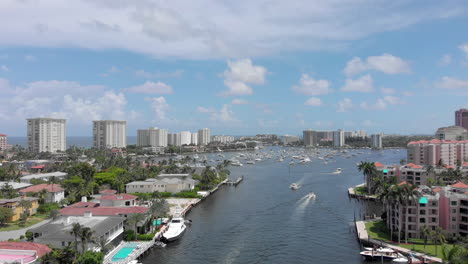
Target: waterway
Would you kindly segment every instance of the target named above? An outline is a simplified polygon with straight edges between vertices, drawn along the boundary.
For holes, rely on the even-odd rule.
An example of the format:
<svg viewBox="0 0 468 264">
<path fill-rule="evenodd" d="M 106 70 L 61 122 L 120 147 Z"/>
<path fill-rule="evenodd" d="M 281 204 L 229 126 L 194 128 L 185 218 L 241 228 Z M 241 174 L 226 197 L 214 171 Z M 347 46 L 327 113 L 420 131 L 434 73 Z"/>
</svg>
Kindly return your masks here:
<svg viewBox="0 0 468 264">
<path fill-rule="evenodd" d="M 386 150 L 382 151 L 360 150 L 351 150 L 346 154 L 338 155 L 326 165 L 320 159 L 312 158 L 312 162 L 288 167 L 289 158 L 280 163 L 274 159 L 268 159 L 253 165 L 246 164 L 242 167 L 230 167 L 232 179 L 244 175 L 246 180 L 236 187 L 225 186 L 193 209 L 187 216 L 193 223 L 181 239 L 170 244 L 165 248 L 155 250 L 141 261 L 146 264 L 153 263 L 167 264 L 182 263 L 244 263 L 364 263 L 359 254 L 360 246 L 354 233 L 353 220 L 365 214 L 380 213 L 373 204 L 360 202 L 347 198 L 347 188 L 363 182 L 363 177 L 356 167 L 356 163 L 362 161 L 379 161 L 383 163 L 398 163 L 402 158 L 406 158 L 406 150 Z M 300 189 L 293 191 L 288 187 L 293 181 L 303 185 Z M 318 196 L 314 202 L 303 197 L 312 191 Z M 282 149 L 275 147 L 260 151 L 276 153 Z M 228 159 L 240 153 L 224 153 Z M 337 168 L 342 168 L 342 174 L 331 174 Z M 216 158 L 216 154 L 210 154 L 208 159 Z M 351 154 L 357 155 L 348 158 Z"/>
</svg>

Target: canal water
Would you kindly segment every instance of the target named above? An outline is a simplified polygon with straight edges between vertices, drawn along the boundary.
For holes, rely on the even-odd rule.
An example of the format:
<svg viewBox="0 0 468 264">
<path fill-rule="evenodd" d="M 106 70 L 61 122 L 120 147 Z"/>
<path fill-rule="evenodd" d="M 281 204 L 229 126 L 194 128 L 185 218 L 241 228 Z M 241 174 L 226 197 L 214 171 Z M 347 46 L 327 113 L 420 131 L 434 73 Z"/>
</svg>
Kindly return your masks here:
<svg viewBox="0 0 468 264">
<path fill-rule="evenodd" d="M 244 174 L 245 179 L 238 187 L 224 186 L 192 210 L 186 217 L 194 222 L 181 239 L 168 245 L 166 248 L 154 250 L 141 261 L 145 264 L 154 263 L 162 264 L 203 263 L 298 263 L 363 263 L 359 253 L 360 247 L 354 232 L 353 219 L 369 213 L 381 214 L 373 204 L 368 204 L 348 199 L 347 188 L 363 182 L 363 175 L 357 171 L 356 163 L 362 161 L 379 161 L 383 163 L 398 163 L 402 158 L 406 158 L 406 150 L 386 150 L 382 151 L 360 150 L 349 150 L 348 154 L 341 154 L 325 165 L 323 161 L 315 158 L 309 163 L 289 166 L 289 158 L 280 163 L 275 159 L 268 159 L 253 165 L 246 164 L 242 167 L 230 167 L 232 180 Z M 274 147 L 261 150 L 261 152 L 276 153 L 283 148 Z M 302 187 L 294 191 L 289 188 L 292 182 L 300 183 Z M 311 191 L 317 195 L 316 201 L 304 198 Z M 226 160 L 240 153 L 224 153 Z M 337 168 L 342 168 L 342 174 L 331 174 Z M 216 154 L 210 154 L 207 159 L 216 159 Z"/>
</svg>

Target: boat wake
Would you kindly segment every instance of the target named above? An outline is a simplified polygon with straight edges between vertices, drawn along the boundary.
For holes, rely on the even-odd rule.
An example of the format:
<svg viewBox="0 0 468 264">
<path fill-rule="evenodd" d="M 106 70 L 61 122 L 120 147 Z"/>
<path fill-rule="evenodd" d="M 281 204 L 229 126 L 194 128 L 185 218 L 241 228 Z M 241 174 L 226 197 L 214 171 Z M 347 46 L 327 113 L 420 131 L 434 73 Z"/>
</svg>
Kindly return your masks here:
<svg viewBox="0 0 468 264">
<path fill-rule="evenodd" d="M 316 194 L 312 192 L 311 192 L 298 200 L 297 205 L 297 209 L 299 212 L 304 211 L 306 207 L 310 204 L 314 204 L 316 199 Z"/>
</svg>

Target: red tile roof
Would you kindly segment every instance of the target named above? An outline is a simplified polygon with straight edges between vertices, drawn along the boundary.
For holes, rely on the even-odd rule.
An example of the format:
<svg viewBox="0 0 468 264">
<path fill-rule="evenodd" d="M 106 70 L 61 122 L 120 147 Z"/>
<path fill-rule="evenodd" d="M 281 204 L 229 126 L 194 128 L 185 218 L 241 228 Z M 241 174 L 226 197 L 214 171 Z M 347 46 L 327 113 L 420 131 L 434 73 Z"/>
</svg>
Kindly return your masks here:
<svg viewBox="0 0 468 264">
<path fill-rule="evenodd" d="M 140 213 L 146 213 L 149 208 L 141 206 L 123 207 L 102 207 L 98 206 L 98 207 L 87 208 L 71 207 L 67 207 L 60 210 L 61 215 L 70 215 L 75 216 L 82 215 L 86 212 L 90 212 L 94 215 L 99 216 L 107 216 L 120 215 Z"/>
<path fill-rule="evenodd" d="M 60 187 L 62 186 L 58 184 L 38 184 L 40 185 L 36 185 L 25 188 L 21 190 L 20 189 L 20 193 L 38 192 L 44 189 L 45 189 L 49 192 L 59 192 L 64 191 L 64 188 Z"/>
<path fill-rule="evenodd" d="M 418 169 L 422 168 L 422 166 L 414 164 L 415 163 L 409 163 L 404 166 L 409 167 L 410 167 L 414 169 Z"/>
<path fill-rule="evenodd" d="M 431 191 L 438 192 L 442 189 L 438 187 L 436 188 L 435 188 Z"/>
<path fill-rule="evenodd" d="M 31 167 L 33 169 L 42 169 L 46 166 L 44 165 L 39 165 Z"/>
<path fill-rule="evenodd" d="M 100 194 L 116 194 L 117 192 L 117 190 L 113 190 L 108 189 L 104 190 L 99 191 Z"/>
<path fill-rule="evenodd" d="M 32 250 L 36 251 L 39 258 L 48 253 L 52 251 L 48 246 L 41 244 L 29 242 L 14 242 L 2 241 L 4 242 L 0 242 L 0 249 L 19 250 Z"/>
<path fill-rule="evenodd" d="M 461 165 L 465 167 L 466 166 L 468 166 L 468 162 L 465 162 Z"/>
<path fill-rule="evenodd" d="M 458 182 L 452 185 L 451 186 L 451 187 L 458 188 L 468 188 L 468 185 L 462 182 Z"/>
<path fill-rule="evenodd" d="M 385 165 L 379 162 L 374 162 L 374 165 L 377 167 L 384 167 Z"/>
<path fill-rule="evenodd" d="M 90 202 L 78 202 L 73 204 L 68 206 L 68 207 L 85 208 L 90 208 L 99 206 L 99 204 L 98 203 Z"/>
<path fill-rule="evenodd" d="M 0 136 L 4 137 L 8 136 L 5 134 L 0 134 Z"/>
<path fill-rule="evenodd" d="M 132 195 L 124 193 L 122 194 L 117 194 L 107 195 L 100 198 L 100 200 L 132 200 L 137 199 L 137 196 Z"/>
<path fill-rule="evenodd" d="M 408 184 L 406 181 L 404 181 L 398 184 L 400 186 Z"/>
</svg>

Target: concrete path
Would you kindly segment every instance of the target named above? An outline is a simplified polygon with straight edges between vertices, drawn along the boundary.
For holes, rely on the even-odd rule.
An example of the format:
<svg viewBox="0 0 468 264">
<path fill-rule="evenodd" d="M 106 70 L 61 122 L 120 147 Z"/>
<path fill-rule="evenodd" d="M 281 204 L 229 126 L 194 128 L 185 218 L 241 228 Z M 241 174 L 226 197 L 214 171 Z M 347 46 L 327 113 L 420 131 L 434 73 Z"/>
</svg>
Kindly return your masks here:
<svg viewBox="0 0 468 264">
<path fill-rule="evenodd" d="M 10 231 L 4 231 L 0 232 L 0 241 L 6 241 L 9 239 L 19 239 L 21 235 L 25 235 L 26 231 L 30 229 L 36 228 L 48 223 L 52 220 L 50 219 L 48 219 L 41 222 L 31 226 L 21 229 Z"/>
</svg>

